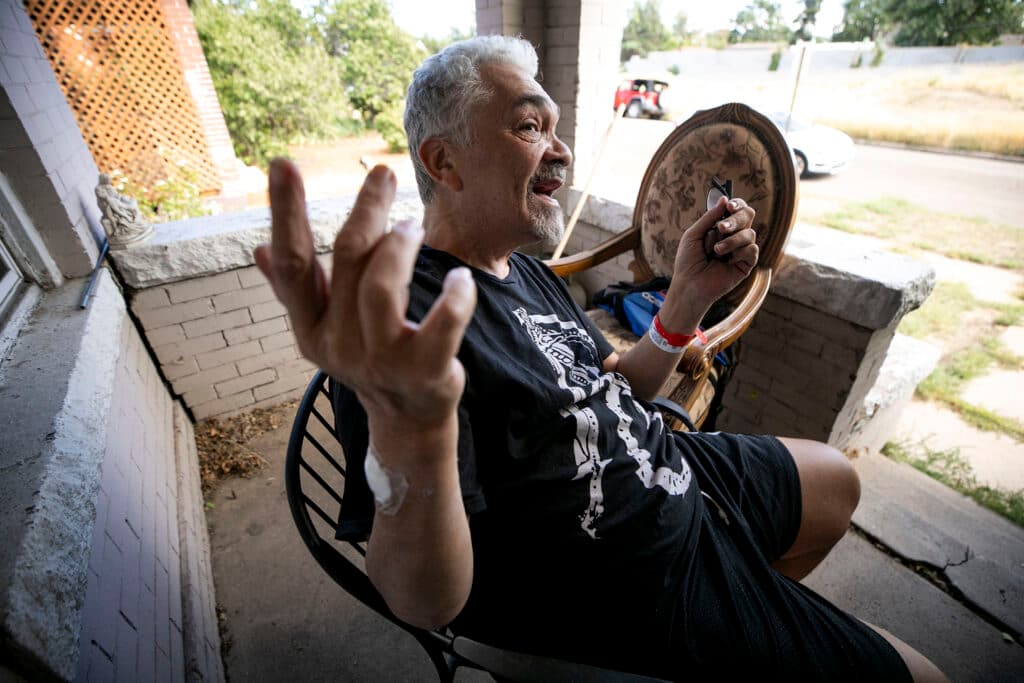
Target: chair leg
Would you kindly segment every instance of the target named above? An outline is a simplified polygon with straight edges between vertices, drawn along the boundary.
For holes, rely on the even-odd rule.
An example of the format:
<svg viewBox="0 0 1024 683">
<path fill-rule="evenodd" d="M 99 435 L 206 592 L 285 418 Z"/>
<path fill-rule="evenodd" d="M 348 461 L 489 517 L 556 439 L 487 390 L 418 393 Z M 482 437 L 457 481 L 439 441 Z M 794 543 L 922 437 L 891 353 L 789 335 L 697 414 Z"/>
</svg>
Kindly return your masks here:
<svg viewBox="0 0 1024 683">
<path fill-rule="evenodd" d="M 439 680 L 443 683 L 451 683 L 453 682 L 457 664 L 454 658 L 440 649 L 437 642 L 433 640 L 416 636 L 417 640 L 426 651 L 438 674 Z"/>
</svg>

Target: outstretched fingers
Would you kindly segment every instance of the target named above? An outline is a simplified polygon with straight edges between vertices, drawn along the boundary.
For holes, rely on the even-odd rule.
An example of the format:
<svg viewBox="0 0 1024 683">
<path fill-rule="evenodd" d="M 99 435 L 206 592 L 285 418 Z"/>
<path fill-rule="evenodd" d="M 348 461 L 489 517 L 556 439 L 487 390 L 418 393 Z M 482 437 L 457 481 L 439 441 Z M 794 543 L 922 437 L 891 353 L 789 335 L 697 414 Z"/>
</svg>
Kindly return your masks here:
<svg viewBox="0 0 1024 683">
<path fill-rule="evenodd" d="M 359 285 L 358 315 L 364 343 L 367 349 L 383 349 L 400 338 L 405 325 L 406 312 L 408 305 L 408 287 L 418 250 L 423 237 L 423 229 L 416 222 L 404 221 L 395 225 L 393 230 L 381 238 L 368 257 Z"/>
<path fill-rule="evenodd" d="M 420 326 L 417 334 L 419 343 L 417 350 L 418 361 L 435 367 L 444 368 L 443 361 L 454 358 L 457 352 L 476 305 L 476 287 L 468 268 L 461 267 L 450 270 L 444 280 L 442 293 L 433 304 Z"/>
<path fill-rule="evenodd" d="M 385 166 L 376 166 L 367 176 L 359 192 L 350 214 L 336 237 L 333 250 L 332 297 L 335 301 L 350 301 L 363 274 L 365 261 L 387 229 L 388 214 L 396 192 L 397 181 L 393 172 Z"/>
<path fill-rule="evenodd" d="M 304 190 L 300 174 L 294 164 L 284 158 L 271 161 L 269 172 L 269 191 L 272 221 L 270 245 L 260 245 L 254 252 L 255 263 L 269 280 L 276 295 L 288 311 L 296 335 L 301 341 L 319 321 L 325 307 L 326 287 L 325 275 L 316 259 L 313 238 L 306 215 Z"/>
</svg>

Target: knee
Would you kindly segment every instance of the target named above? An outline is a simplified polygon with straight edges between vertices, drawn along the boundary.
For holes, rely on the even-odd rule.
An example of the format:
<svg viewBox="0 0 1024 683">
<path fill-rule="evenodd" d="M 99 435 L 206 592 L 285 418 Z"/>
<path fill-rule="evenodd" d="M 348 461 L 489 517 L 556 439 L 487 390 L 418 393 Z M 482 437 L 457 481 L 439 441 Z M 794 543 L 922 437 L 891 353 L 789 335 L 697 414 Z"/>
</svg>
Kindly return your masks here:
<svg viewBox="0 0 1024 683">
<path fill-rule="evenodd" d="M 782 439 L 794 458 L 799 474 L 803 507 L 802 519 L 815 529 L 815 535 L 836 540 L 845 533 L 859 501 L 861 490 L 859 477 L 851 463 L 838 449 L 821 442 L 797 439 Z"/>
<path fill-rule="evenodd" d="M 829 480 L 828 488 L 833 508 L 837 516 L 837 522 L 845 531 L 860 500 L 861 488 L 859 476 L 849 459 L 837 449 L 826 444 L 820 444 L 822 451 L 821 457 L 826 469 Z"/>
<path fill-rule="evenodd" d="M 859 475 L 851 462 L 846 456 L 836 449 L 832 449 L 838 458 L 840 464 L 838 466 L 841 473 L 838 475 L 842 482 L 841 485 L 845 493 L 845 498 L 849 508 L 849 514 L 852 515 L 859 503 L 861 494 L 861 485 Z"/>
</svg>

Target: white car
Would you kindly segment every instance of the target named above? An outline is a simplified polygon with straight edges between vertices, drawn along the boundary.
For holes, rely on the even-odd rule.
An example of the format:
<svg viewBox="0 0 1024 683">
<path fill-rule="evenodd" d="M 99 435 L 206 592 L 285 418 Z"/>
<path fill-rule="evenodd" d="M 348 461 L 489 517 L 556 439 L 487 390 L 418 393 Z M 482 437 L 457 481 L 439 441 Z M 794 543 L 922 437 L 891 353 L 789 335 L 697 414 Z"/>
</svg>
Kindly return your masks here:
<svg viewBox="0 0 1024 683">
<path fill-rule="evenodd" d="M 787 131 L 787 114 L 783 112 L 773 112 L 768 116 L 781 130 L 794 153 L 796 168 L 798 176 L 814 174 L 829 174 L 841 171 L 852 161 L 855 155 L 855 149 L 853 141 L 848 135 L 836 129 L 823 125 L 813 124 L 796 117 L 789 118 Z"/>
</svg>

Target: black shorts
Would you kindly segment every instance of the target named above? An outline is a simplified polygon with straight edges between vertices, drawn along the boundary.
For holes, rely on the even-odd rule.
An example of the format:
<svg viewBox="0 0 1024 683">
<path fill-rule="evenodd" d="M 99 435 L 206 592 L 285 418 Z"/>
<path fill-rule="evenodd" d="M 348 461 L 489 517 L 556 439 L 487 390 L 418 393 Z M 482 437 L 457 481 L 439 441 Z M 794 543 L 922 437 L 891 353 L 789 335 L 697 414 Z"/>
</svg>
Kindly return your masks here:
<svg viewBox="0 0 1024 683">
<path fill-rule="evenodd" d="M 728 680 L 732 677 L 755 677 L 759 680 L 911 681 L 910 673 L 896 650 L 872 629 L 803 586 L 767 566 L 788 551 L 799 531 L 801 512 L 800 481 L 794 461 L 785 446 L 775 437 L 743 436 L 720 433 L 692 433 L 677 436 L 703 496 L 702 524 L 696 552 L 680 564 L 672 630 L 673 678 L 685 680 Z"/>
</svg>

